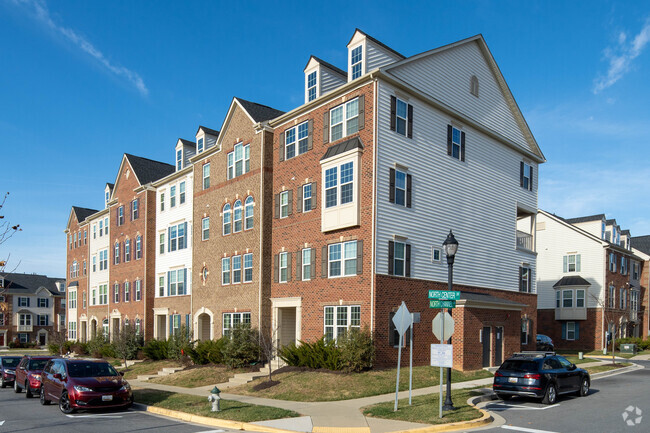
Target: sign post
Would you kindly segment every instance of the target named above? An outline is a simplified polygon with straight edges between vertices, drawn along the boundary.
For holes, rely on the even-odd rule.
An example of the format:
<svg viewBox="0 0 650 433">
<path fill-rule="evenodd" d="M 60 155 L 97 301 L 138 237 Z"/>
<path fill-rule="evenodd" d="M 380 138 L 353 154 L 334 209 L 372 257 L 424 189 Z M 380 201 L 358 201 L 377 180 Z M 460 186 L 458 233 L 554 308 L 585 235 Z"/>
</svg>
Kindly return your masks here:
<svg viewBox="0 0 650 433">
<path fill-rule="evenodd" d="M 397 411 L 398 405 L 399 382 L 401 361 L 401 350 L 403 343 L 404 334 L 408 328 L 412 325 L 412 317 L 404 301 L 402 303 L 395 314 L 392 319 L 399 336 L 398 363 L 397 368 L 396 393 L 395 400 L 394 411 Z"/>
<path fill-rule="evenodd" d="M 432 320 L 432 331 L 441 343 L 440 345 L 431 344 L 431 366 L 440 366 L 439 417 L 442 418 L 443 383 L 443 367 L 451 368 L 453 365 L 453 346 L 445 344 L 454 332 L 454 321 L 449 313 L 444 312 L 444 308 L 455 308 L 455 301 L 460 298 L 460 292 L 454 291 L 445 291 L 429 290 L 429 299 L 433 296 L 440 296 L 445 298 L 444 300 L 436 299 L 430 299 L 430 308 L 441 308 L 441 312 Z"/>
</svg>

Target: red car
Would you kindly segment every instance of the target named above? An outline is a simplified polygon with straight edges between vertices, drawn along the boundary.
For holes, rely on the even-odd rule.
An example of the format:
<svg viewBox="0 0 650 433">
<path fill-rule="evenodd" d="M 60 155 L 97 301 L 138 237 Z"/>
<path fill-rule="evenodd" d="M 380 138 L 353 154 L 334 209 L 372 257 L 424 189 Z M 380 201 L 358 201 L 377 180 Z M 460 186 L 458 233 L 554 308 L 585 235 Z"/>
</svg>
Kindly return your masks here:
<svg viewBox="0 0 650 433">
<path fill-rule="evenodd" d="M 114 407 L 127 408 L 132 405 L 133 397 L 130 385 L 109 363 L 103 360 L 85 359 L 53 359 L 45 366 L 42 376 L 43 387 L 40 397 L 41 404 L 46 405 L 53 401 L 58 401 L 60 411 L 68 415 L 78 409 L 85 409 Z"/>
<path fill-rule="evenodd" d="M 24 389 L 26 392 L 26 397 L 30 398 L 35 394 L 39 394 L 41 387 L 41 372 L 48 361 L 54 358 L 53 356 L 39 356 L 25 355 L 20 362 L 15 371 L 14 392 L 19 393 Z"/>
<path fill-rule="evenodd" d="M 15 371 L 22 358 L 23 357 L 17 356 L 0 356 L 0 387 L 4 388 L 8 385 L 13 385 L 15 377 Z"/>
</svg>

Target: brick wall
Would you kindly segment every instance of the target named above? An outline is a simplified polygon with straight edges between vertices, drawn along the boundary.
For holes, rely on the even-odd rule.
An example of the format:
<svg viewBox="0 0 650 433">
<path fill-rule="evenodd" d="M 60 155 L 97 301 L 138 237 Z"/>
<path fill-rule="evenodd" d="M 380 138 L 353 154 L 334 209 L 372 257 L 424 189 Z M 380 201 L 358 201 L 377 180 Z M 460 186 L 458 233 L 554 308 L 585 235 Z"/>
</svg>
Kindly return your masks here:
<svg viewBox="0 0 650 433">
<path fill-rule="evenodd" d="M 80 224 L 73 209 L 71 215 L 67 229 L 68 233 L 66 236 L 66 280 L 67 284 L 66 289 L 66 296 L 71 282 L 77 281 L 78 285 L 76 289 L 78 305 L 77 312 L 77 317 L 70 317 L 66 307 L 65 311 L 66 315 L 66 321 L 65 328 L 68 328 L 68 322 L 73 321 L 77 321 L 77 332 L 79 329 L 79 318 L 78 316 L 82 314 L 81 305 L 82 294 L 88 290 L 88 274 L 91 270 L 92 265 L 90 255 L 89 245 L 91 233 L 89 224 L 85 223 Z M 79 266 L 79 276 L 73 278 L 70 274 L 70 267 L 76 259 Z M 75 247 L 74 240 L 71 249 L 68 236 L 76 234 L 81 237 L 81 241 L 78 240 Z M 58 315 L 62 310 L 57 310 L 52 318 L 53 323 L 56 325 L 54 329 L 58 329 Z M 84 235 L 84 231 L 87 231 L 86 244 L 83 243 Z M 86 274 L 84 274 L 84 261 L 86 264 Z"/>
</svg>

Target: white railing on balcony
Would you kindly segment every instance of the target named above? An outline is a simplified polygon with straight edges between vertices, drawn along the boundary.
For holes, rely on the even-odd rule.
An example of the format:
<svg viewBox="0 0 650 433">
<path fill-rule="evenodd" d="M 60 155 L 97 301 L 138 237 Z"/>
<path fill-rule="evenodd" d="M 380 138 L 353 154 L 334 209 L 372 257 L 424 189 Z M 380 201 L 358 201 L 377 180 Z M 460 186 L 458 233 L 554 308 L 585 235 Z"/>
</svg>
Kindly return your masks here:
<svg viewBox="0 0 650 433">
<path fill-rule="evenodd" d="M 630 310 L 629 315 L 629 320 L 633 322 L 639 321 L 638 320 L 638 311 L 634 310 Z"/>
<path fill-rule="evenodd" d="M 33 330 L 33 325 L 19 325 L 18 328 L 18 332 L 32 332 Z"/>
<path fill-rule="evenodd" d="M 533 251 L 533 237 L 531 234 L 527 233 L 517 230 L 516 234 L 517 246 L 519 248 L 525 249 L 531 251 Z"/>
</svg>

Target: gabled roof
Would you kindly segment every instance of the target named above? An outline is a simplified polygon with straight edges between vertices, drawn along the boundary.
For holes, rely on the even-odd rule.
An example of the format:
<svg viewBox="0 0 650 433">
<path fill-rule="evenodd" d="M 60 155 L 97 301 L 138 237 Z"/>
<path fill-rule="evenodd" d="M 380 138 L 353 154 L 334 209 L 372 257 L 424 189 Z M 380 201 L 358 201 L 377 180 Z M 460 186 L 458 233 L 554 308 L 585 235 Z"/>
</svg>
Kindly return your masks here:
<svg viewBox="0 0 650 433">
<path fill-rule="evenodd" d="M 614 219 L 608 219 L 605 221 L 606 225 L 612 225 L 617 226 L 616 220 Z"/>
<path fill-rule="evenodd" d="M 574 276 L 566 276 L 562 278 L 552 286 L 557 287 L 582 286 L 590 286 L 591 284 L 586 280 L 582 277 L 578 275 Z"/>
<path fill-rule="evenodd" d="M 55 282 L 61 282 L 65 283 L 65 278 L 51 278 L 44 275 L 17 273 L 9 273 L 4 275 L 6 292 L 10 294 L 35 294 L 42 288 L 44 288 L 52 294 L 60 297 L 62 294 L 56 286 Z"/>
<path fill-rule="evenodd" d="M 202 130 L 207 134 L 217 136 L 219 135 L 219 131 L 209 128 L 200 125 L 198 129 L 197 128 L 197 133 L 194 135 L 198 134 L 199 131 Z"/>
<path fill-rule="evenodd" d="M 636 249 L 646 254 L 650 255 L 650 235 L 645 235 L 643 236 L 631 237 L 631 246 Z"/>
<path fill-rule="evenodd" d="M 173 165 L 125 153 L 124 155 L 128 160 L 141 186 L 162 178 L 174 172 L 175 168 Z"/>
<path fill-rule="evenodd" d="M 573 224 L 586 222 L 595 221 L 601 221 L 605 219 L 605 214 L 597 214 L 595 215 L 580 217 L 565 219 L 566 222 Z"/>
<path fill-rule="evenodd" d="M 196 143 L 192 141 L 180 138 L 177 140 L 179 141 L 184 145 L 189 146 L 196 147 Z"/>
<path fill-rule="evenodd" d="M 74 206 L 72 206 L 73 212 L 74 212 L 78 222 L 80 223 L 84 221 L 85 219 L 98 211 L 93 209 L 85 208 Z"/>
<path fill-rule="evenodd" d="M 369 40 L 389 51 L 395 54 L 403 59 L 406 58 L 406 57 L 392 48 L 386 45 L 380 41 L 369 35 L 361 30 L 357 28 L 356 28 L 352 36 L 347 45 L 349 45 L 352 40 L 357 32 L 361 33 L 363 35 Z"/>
<path fill-rule="evenodd" d="M 626 229 L 621 231 L 621 235 L 627 235 L 629 236 L 631 234 L 629 229 Z"/>
<path fill-rule="evenodd" d="M 347 78 L 347 73 L 341 69 L 317 57 L 318 56 L 311 55 L 304 69 L 308 66 L 312 59 L 313 59 L 323 66 L 324 66 L 336 73 L 343 76 L 345 78 Z"/>
<path fill-rule="evenodd" d="M 114 189 L 114 183 L 108 183 L 107 181 L 106 186 L 108 186 L 111 191 Z"/>
<path fill-rule="evenodd" d="M 236 97 L 235 98 L 253 120 L 255 122 L 261 122 L 272 119 L 281 115 L 285 113 L 284 112 L 267 106 L 252 102 Z"/>
</svg>

